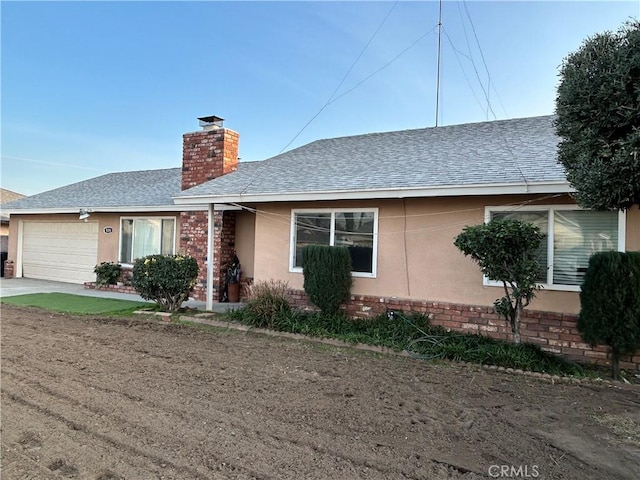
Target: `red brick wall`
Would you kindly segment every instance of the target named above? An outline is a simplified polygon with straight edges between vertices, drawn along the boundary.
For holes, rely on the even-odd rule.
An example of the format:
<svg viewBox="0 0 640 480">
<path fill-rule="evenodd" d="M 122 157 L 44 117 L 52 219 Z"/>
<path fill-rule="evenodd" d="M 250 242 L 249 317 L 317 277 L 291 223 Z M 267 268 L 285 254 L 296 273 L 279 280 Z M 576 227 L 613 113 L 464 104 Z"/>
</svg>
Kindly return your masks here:
<svg viewBox="0 0 640 480">
<path fill-rule="evenodd" d="M 4 267 L 4 278 L 14 278 L 15 274 L 15 271 L 14 264 L 13 260 L 5 260 Z"/>
<path fill-rule="evenodd" d="M 207 253 L 208 213 L 201 211 L 182 212 L 180 219 L 181 223 L 180 238 L 180 251 L 196 258 L 200 271 L 197 283 L 192 297 L 202 301 L 206 301 L 207 267 L 206 261 Z M 214 215 L 213 222 L 214 226 L 213 239 L 214 248 L 213 269 L 213 295 L 214 301 L 219 300 L 224 282 L 224 266 L 232 261 L 235 250 L 235 212 L 226 211 L 222 212 L 216 211 Z"/>
<path fill-rule="evenodd" d="M 219 286 L 218 294 L 213 297 L 220 301 L 220 295 L 224 285 L 226 272 L 226 268 L 232 263 L 235 250 L 235 212 L 225 210 L 222 214 L 222 221 L 219 232 L 216 237 L 216 266 L 214 272 L 219 272 L 218 279 L 215 284 Z"/>
<path fill-rule="evenodd" d="M 189 211 L 180 213 L 180 226 L 179 251 L 196 258 L 199 268 L 199 273 L 197 282 L 193 294 L 195 298 L 204 299 L 206 295 L 206 287 L 207 273 L 206 266 L 207 246 L 208 224 L 208 212 L 204 211 Z"/>
<path fill-rule="evenodd" d="M 182 191 L 237 170 L 238 158 L 238 133 L 224 128 L 183 134 Z M 193 293 L 194 298 L 206 301 L 207 273 L 207 254 L 208 212 L 193 211 L 180 213 L 180 251 L 196 258 L 200 269 L 198 280 Z M 213 222 L 214 226 L 213 239 L 214 250 L 213 259 L 213 280 L 214 300 L 219 298 L 221 287 L 221 267 L 232 258 L 235 247 L 235 214 L 231 212 L 214 212 Z"/>
<path fill-rule="evenodd" d="M 349 316 L 355 318 L 368 318 L 384 313 L 389 309 L 407 312 L 419 312 L 430 316 L 432 324 L 456 331 L 482 334 L 498 339 L 511 340 L 510 326 L 494 312 L 492 307 L 409 300 L 394 298 L 359 296 L 352 296 L 344 309 Z M 565 314 L 524 309 L 521 327 L 522 341 L 539 345 L 543 350 L 563 355 L 582 363 L 594 363 L 602 365 L 610 365 L 610 355 L 607 348 L 600 346 L 592 348 L 582 340 L 576 326 L 578 316 Z M 304 291 L 290 290 L 290 299 L 295 306 L 308 309 L 313 309 Z M 622 358 L 620 364 L 621 368 L 633 371 L 640 371 L 640 352 Z"/>
<path fill-rule="evenodd" d="M 182 189 L 182 191 L 223 175 L 237 170 L 238 158 L 238 134 L 231 130 L 221 128 L 215 130 L 194 132 L 183 135 Z"/>
</svg>

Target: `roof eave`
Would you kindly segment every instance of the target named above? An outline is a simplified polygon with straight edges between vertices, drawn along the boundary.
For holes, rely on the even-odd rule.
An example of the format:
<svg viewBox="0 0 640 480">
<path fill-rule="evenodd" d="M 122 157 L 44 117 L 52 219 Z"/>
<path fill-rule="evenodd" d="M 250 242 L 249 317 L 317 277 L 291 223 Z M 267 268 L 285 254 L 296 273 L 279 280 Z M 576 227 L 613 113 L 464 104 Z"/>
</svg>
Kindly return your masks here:
<svg viewBox="0 0 640 480">
<path fill-rule="evenodd" d="M 288 202 L 334 200 L 361 200 L 430 197 L 463 196 L 480 196 L 526 194 L 571 193 L 575 191 L 567 181 L 557 181 L 553 182 L 545 182 L 509 184 L 490 184 L 443 186 L 408 188 L 378 189 L 362 190 L 343 190 L 302 192 L 247 194 L 207 195 L 173 197 L 176 205 L 185 205 L 209 203 L 239 203 Z"/>
<path fill-rule="evenodd" d="M 3 213 L 7 213 L 11 215 L 15 215 L 52 214 L 78 214 L 80 209 L 85 209 L 92 213 L 125 213 L 164 212 L 178 212 L 186 210 L 183 206 L 174 204 L 169 205 L 153 206 L 135 206 L 101 207 L 85 207 L 45 208 L 3 209 Z M 188 210 L 193 211 L 208 210 L 207 202 L 200 203 L 189 204 Z"/>
</svg>

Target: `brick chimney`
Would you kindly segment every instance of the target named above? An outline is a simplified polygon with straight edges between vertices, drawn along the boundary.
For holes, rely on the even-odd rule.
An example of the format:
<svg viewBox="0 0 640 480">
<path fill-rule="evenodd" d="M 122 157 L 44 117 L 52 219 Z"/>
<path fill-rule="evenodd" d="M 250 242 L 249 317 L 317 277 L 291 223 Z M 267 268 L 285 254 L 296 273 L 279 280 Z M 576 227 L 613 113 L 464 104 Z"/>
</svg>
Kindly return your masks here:
<svg viewBox="0 0 640 480">
<path fill-rule="evenodd" d="M 183 134 L 182 184 L 180 189 L 185 190 L 208 181 L 237 170 L 238 160 L 238 133 L 223 127 L 223 119 L 215 116 L 199 117 L 200 125 L 204 129 L 196 132 Z"/>
</svg>

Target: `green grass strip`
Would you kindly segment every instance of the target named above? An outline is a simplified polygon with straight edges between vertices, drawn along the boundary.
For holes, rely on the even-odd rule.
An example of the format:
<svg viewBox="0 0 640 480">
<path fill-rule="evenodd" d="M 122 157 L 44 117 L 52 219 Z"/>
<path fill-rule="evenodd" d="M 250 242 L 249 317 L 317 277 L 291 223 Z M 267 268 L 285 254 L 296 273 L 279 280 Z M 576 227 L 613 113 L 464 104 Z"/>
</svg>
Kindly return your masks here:
<svg viewBox="0 0 640 480">
<path fill-rule="evenodd" d="M 154 306 L 147 303 L 116 299 L 68 294 L 62 293 L 37 293 L 1 298 L 1 304 L 34 307 L 40 308 L 45 310 L 72 314 L 87 315 L 127 315 L 141 308 Z"/>
</svg>

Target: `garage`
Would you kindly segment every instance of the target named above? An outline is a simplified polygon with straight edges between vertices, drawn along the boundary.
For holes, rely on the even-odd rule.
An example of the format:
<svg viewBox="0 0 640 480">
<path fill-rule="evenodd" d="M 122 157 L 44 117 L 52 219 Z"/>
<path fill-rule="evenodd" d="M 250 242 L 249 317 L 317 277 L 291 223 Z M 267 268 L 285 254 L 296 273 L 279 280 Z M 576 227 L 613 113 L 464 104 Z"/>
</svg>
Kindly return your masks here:
<svg viewBox="0 0 640 480">
<path fill-rule="evenodd" d="M 88 281 L 95 281 L 95 275 L 93 270 L 97 262 L 98 234 L 98 222 L 24 222 L 22 226 L 22 277 L 74 283 L 82 283 Z"/>
</svg>

